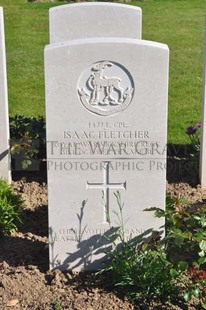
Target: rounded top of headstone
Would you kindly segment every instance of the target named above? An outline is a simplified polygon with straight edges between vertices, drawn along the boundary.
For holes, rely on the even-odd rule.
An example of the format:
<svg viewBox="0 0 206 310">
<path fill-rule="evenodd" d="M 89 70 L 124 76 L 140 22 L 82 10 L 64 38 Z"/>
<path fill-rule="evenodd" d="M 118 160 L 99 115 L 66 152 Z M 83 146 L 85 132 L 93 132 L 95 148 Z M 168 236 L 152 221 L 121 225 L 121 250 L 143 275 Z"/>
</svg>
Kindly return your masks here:
<svg viewBox="0 0 206 310">
<path fill-rule="evenodd" d="M 82 3 L 62 5 L 50 9 L 49 13 L 50 25 L 50 43 L 62 42 L 64 41 L 83 38 L 102 37 L 120 37 L 141 39 L 142 25 L 142 12 L 141 8 L 123 4 L 99 2 L 97 3 Z"/>
</svg>

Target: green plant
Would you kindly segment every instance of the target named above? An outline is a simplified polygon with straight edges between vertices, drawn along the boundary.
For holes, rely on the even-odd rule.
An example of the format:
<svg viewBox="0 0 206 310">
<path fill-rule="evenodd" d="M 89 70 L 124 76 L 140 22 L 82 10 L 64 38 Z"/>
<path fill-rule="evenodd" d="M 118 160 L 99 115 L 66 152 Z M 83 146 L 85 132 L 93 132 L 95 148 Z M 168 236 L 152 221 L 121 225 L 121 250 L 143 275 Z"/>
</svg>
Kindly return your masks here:
<svg viewBox="0 0 206 310">
<path fill-rule="evenodd" d="M 155 211 L 155 216 L 160 217 L 165 217 L 166 221 L 166 235 L 164 239 L 164 243 L 168 253 L 169 259 L 174 262 L 185 260 L 190 264 L 194 264 L 199 265 L 206 263 L 206 257 L 205 259 L 206 251 L 206 206 L 204 205 L 194 208 L 189 210 L 184 201 L 182 201 L 177 197 L 173 198 L 167 197 L 166 204 L 166 211 L 156 208 L 149 209 Z"/>
<path fill-rule="evenodd" d="M 178 298 L 187 302 L 194 297 L 198 300 L 202 309 L 206 309 L 206 228 L 206 206 L 202 205 L 198 207 L 189 208 L 186 202 L 177 197 L 171 198 L 167 196 L 166 206 L 166 210 L 155 208 L 146 209 L 145 211 L 154 211 L 156 217 L 165 217 L 166 225 L 166 232 L 165 237 L 161 239 L 160 234 L 155 231 L 151 231 L 150 234 L 143 234 L 126 242 L 124 232 L 123 205 L 119 192 L 115 194 L 119 208 L 119 212 L 114 212 L 117 217 L 117 229 L 115 230 L 116 238 L 110 239 L 113 245 L 113 249 L 109 254 L 109 260 L 103 272 L 109 272 L 115 289 L 138 303 L 145 299 L 149 300 L 151 299 L 160 301 Z"/>
<path fill-rule="evenodd" d="M 113 282 L 116 288 L 125 293 L 126 296 L 134 300 L 141 299 L 141 300 L 146 299 L 157 298 L 160 300 L 168 299 L 178 293 L 177 285 L 175 285 L 174 278 L 180 274 L 178 273 L 173 273 L 173 265 L 168 260 L 165 253 L 164 248 L 158 245 L 154 247 L 148 244 L 137 245 L 133 247 L 128 244 L 124 244 L 121 249 L 117 249 L 112 252 L 108 270 L 112 273 Z"/>
<path fill-rule="evenodd" d="M 187 301 L 191 300 L 193 296 L 198 297 L 200 300 L 201 305 L 203 309 L 206 309 L 206 271 L 196 266 L 192 266 L 188 271 L 188 276 L 190 281 L 185 284 L 185 288 L 184 297 L 185 301 Z"/>
<path fill-rule="evenodd" d="M 20 215 L 22 208 L 23 202 L 19 195 L 15 194 L 11 186 L 5 181 L 1 179 L 0 180 L 0 235 L 10 235 L 13 230 L 17 230 L 16 222 L 21 222 Z"/>
<path fill-rule="evenodd" d="M 58 299 L 57 299 L 53 301 L 52 305 L 54 310 L 61 310 L 62 308 L 61 301 Z"/>
<path fill-rule="evenodd" d="M 173 198 L 167 197 L 166 211 L 156 208 L 149 209 L 155 211 L 155 216 L 160 217 L 164 216 L 166 220 L 166 235 L 163 241 L 168 259 L 174 265 L 176 269 L 182 272 L 181 282 L 184 300 L 189 301 L 194 296 L 198 297 L 203 308 L 206 309 L 206 270 L 205 272 L 206 264 L 206 206 L 202 205 L 189 210 L 182 200 L 177 197 Z"/>
<path fill-rule="evenodd" d="M 179 275 L 179 271 L 175 271 L 172 263 L 168 261 L 164 247 L 160 242 L 160 237 L 158 232 L 154 231 L 145 239 L 143 235 L 137 239 L 131 239 L 126 242 L 124 231 L 125 231 L 123 215 L 123 209 L 124 205 L 121 201 L 120 192 L 115 193 L 119 210 L 119 212 L 114 212 L 117 217 L 118 230 L 114 231 L 118 238 L 112 240 L 113 247 L 113 251 L 109 253 L 109 261 L 104 271 L 110 271 L 113 284 L 117 290 L 134 300 L 157 298 L 161 300 L 169 298 L 177 294 L 178 290 L 175 284 L 174 279 Z M 117 242 L 119 240 L 119 245 Z"/>
<path fill-rule="evenodd" d="M 10 133 L 11 137 L 10 144 L 11 153 L 13 162 L 16 160 L 20 161 L 22 169 L 26 169 L 36 160 L 42 160 L 45 156 L 46 143 L 45 130 L 45 121 L 43 117 L 35 118 L 34 117 L 26 118 L 23 116 L 16 116 L 14 117 L 10 117 Z"/>
</svg>

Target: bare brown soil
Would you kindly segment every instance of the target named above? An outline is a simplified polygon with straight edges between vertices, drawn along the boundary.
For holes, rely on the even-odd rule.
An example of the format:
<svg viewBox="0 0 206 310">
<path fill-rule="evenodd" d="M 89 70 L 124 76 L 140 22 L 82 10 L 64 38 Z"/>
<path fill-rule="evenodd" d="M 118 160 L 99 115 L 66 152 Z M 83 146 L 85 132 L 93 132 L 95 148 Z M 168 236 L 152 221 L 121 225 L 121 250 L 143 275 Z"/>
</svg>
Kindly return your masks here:
<svg viewBox="0 0 206 310">
<path fill-rule="evenodd" d="M 24 310 L 29 309 L 48 310 L 46 309 L 99 310 L 107 310 L 152 309 L 198 309 L 198 305 L 191 305 L 181 304 L 177 302 L 174 304 L 155 304 L 133 305 L 122 297 L 117 295 L 111 290 L 109 278 L 101 276 L 96 277 L 91 273 L 82 273 L 78 274 L 70 273 L 63 273 L 59 271 L 48 271 L 48 221 L 47 188 L 46 183 L 30 181 L 25 182 L 21 180 L 13 183 L 14 187 L 22 196 L 25 201 L 25 204 L 22 216 L 23 223 L 19 225 L 19 231 L 12 234 L 12 235 L 0 240 L 0 310 L 15 309 L 19 309 Z M 184 168 L 178 175 L 174 168 L 169 173 L 168 178 L 167 191 L 172 196 L 179 196 L 184 198 L 192 204 L 199 204 L 204 202 L 206 196 L 202 192 L 199 186 L 195 186 L 195 181 Z M 184 165 L 184 161 L 178 159 L 180 165 Z"/>
</svg>

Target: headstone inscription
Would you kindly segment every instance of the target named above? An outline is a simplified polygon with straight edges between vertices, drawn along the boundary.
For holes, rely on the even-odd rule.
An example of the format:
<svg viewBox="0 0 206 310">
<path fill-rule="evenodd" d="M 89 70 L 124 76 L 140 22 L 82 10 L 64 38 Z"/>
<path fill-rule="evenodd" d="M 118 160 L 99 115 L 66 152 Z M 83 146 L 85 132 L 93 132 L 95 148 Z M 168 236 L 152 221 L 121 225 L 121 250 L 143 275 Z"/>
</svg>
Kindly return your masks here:
<svg viewBox="0 0 206 310">
<path fill-rule="evenodd" d="M 200 183 L 203 190 L 206 190 L 206 138 L 205 140 L 206 134 L 206 22 L 205 25 L 205 38 L 204 57 L 203 77 L 203 85 L 202 112 L 202 123 L 201 134 L 200 161 L 200 172 L 199 170 L 200 178 Z"/>
<path fill-rule="evenodd" d="M 142 33 L 142 13 L 141 8 L 137 7 L 114 3 L 102 3 L 98 2 L 96 3 L 86 3 L 63 5 L 52 8 L 49 13 L 50 27 L 50 43 L 62 42 L 68 40 L 84 38 L 105 37 L 125 37 L 141 39 Z"/>
<path fill-rule="evenodd" d="M 5 43 L 4 26 L 4 22 L 3 9 L 4 8 L 0 7 L 0 95 L 1 93 L 0 100 L 0 178 L 4 178 L 6 180 L 10 182 L 11 178 L 10 172 L 9 147 L 9 129 L 8 106 L 8 100 L 7 85 L 6 62 Z"/>
<path fill-rule="evenodd" d="M 105 251 L 110 246 L 108 237 L 113 232 L 112 227 L 119 227 L 118 216 L 123 203 L 122 215 L 124 222 L 124 239 L 130 239 L 142 234 L 146 236 L 152 229 L 160 229 L 164 224 L 164 220 L 156 219 L 152 213 L 142 211 L 146 208 L 157 206 L 163 209 L 165 202 L 166 168 L 167 99 L 168 93 L 168 67 L 169 53 L 167 45 L 130 38 L 111 37 L 72 40 L 48 45 L 45 49 L 46 109 L 47 125 L 47 150 L 48 172 L 49 210 L 50 264 L 51 268 L 82 270 L 94 270 L 100 267 L 105 258 Z"/>
</svg>

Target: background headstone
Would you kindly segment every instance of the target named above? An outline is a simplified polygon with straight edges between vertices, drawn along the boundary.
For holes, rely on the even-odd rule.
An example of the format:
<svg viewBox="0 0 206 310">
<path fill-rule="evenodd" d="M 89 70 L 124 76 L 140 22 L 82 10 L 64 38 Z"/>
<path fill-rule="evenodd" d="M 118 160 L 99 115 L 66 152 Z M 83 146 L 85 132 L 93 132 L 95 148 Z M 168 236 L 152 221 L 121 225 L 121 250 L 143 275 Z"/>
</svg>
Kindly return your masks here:
<svg viewBox="0 0 206 310">
<path fill-rule="evenodd" d="M 8 106 L 8 102 L 7 83 L 6 64 L 5 45 L 4 24 L 3 9 L 4 8 L 0 7 L 0 95 L 0 150 L 0 178 L 3 178 L 10 182 L 11 178 L 9 151 L 9 127 Z"/>
<path fill-rule="evenodd" d="M 52 8 L 49 12 L 50 28 L 50 43 L 60 42 L 75 39 L 101 37 L 123 37 L 141 39 L 142 34 L 142 13 L 141 8 L 114 3 L 83 3 L 79 4 L 74 4 L 64 5 Z"/>
<path fill-rule="evenodd" d="M 202 122 L 201 135 L 200 156 L 200 164 L 199 168 L 200 178 L 200 183 L 203 190 L 206 190 L 206 21 L 205 24 L 205 37 L 204 54 L 204 58 L 203 77 L 203 85 L 202 112 L 202 117 L 201 124 Z"/>
</svg>

